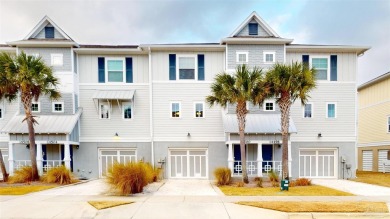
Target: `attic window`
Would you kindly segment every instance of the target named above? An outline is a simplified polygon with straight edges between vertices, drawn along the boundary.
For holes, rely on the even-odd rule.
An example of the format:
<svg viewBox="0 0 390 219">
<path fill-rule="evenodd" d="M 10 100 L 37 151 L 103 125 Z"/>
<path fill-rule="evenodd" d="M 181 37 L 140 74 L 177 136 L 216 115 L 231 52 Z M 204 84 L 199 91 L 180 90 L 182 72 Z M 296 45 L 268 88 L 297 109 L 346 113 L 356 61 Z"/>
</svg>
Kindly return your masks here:
<svg viewBox="0 0 390 219">
<path fill-rule="evenodd" d="M 258 24 L 256 23 L 250 23 L 248 24 L 249 30 L 249 35 L 258 35 Z"/>
<path fill-rule="evenodd" d="M 54 38 L 54 27 L 45 27 L 45 38 Z"/>
</svg>

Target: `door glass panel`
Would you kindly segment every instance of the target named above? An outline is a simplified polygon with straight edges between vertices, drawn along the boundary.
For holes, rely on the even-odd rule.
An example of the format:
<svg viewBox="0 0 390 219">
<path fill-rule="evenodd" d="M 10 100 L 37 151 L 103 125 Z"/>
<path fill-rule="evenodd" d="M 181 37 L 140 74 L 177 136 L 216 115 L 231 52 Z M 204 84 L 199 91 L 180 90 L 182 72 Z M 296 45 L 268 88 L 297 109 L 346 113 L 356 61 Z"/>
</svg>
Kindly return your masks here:
<svg viewBox="0 0 390 219">
<path fill-rule="evenodd" d="M 316 156 L 311 156 L 311 166 L 310 164 L 311 168 L 311 176 L 317 176 L 316 171 Z"/>
<path fill-rule="evenodd" d="M 182 167 L 183 177 L 187 177 L 187 172 L 188 168 L 186 167 L 188 166 L 187 163 L 187 156 L 182 156 Z"/>
<path fill-rule="evenodd" d="M 318 154 L 321 155 L 334 155 L 334 151 L 318 151 Z"/>
<path fill-rule="evenodd" d="M 195 162 L 194 156 L 190 156 L 189 160 L 190 162 L 190 175 L 188 176 L 193 177 L 196 175 L 194 173 L 195 169 L 194 171 L 195 165 L 194 161 Z"/>
<path fill-rule="evenodd" d="M 300 150 L 300 155 L 316 155 L 316 152 L 314 151 L 308 151 L 302 150 L 301 152 Z"/>
<path fill-rule="evenodd" d="M 329 174 L 330 172 L 329 176 L 335 176 L 334 166 L 335 168 L 334 163 L 334 156 L 331 156 L 329 160 L 331 160 L 329 162 L 330 166 L 329 164 L 330 168 L 329 166 L 330 170 L 329 168 Z"/>
<path fill-rule="evenodd" d="M 104 155 L 115 155 L 118 153 L 115 151 L 101 151 L 101 154 Z"/>
<path fill-rule="evenodd" d="M 189 154 L 192 155 L 205 155 L 206 153 L 206 151 L 190 151 Z"/>
<path fill-rule="evenodd" d="M 120 151 L 120 155 L 135 155 L 135 151 Z"/>
<path fill-rule="evenodd" d="M 310 156 L 305 156 L 305 165 L 306 169 L 305 172 L 305 176 L 311 176 L 310 173 L 311 171 L 309 170 L 311 170 L 310 166 L 311 168 Z"/>
<path fill-rule="evenodd" d="M 176 157 L 171 157 L 171 175 L 172 177 L 176 177 Z"/>
<path fill-rule="evenodd" d="M 206 158 L 207 157 L 203 156 L 201 158 L 201 177 L 207 177 L 206 174 Z"/>
<path fill-rule="evenodd" d="M 177 165 L 176 163 L 177 170 L 177 174 L 181 174 L 182 172 L 182 158 L 179 156 L 177 156 L 176 159 Z"/>
<path fill-rule="evenodd" d="M 300 167 L 299 176 L 301 177 L 305 176 L 304 167 L 305 167 L 304 164 L 304 157 L 302 156 L 300 156 L 300 161 L 299 159 L 300 163 Z"/>
<path fill-rule="evenodd" d="M 187 151 L 171 151 L 171 155 L 186 155 L 187 153 Z"/>
<path fill-rule="evenodd" d="M 318 176 L 324 176 L 324 158 L 323 156 L 319 156 L 318 159 Z"/>
</svg>

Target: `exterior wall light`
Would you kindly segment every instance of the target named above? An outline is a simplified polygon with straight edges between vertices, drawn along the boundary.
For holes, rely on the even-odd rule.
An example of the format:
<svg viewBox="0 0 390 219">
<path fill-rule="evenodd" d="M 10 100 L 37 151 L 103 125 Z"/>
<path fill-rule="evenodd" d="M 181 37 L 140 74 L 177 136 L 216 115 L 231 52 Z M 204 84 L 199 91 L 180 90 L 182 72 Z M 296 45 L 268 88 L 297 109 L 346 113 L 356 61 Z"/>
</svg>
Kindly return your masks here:
<svg viewBox="0 0 390 219">
<path fill-rule="evenodd" d="M 320 133 L 318 133 L 318 137 L 321 138 L 322 136 L 322 134 Z"/>
</svg>

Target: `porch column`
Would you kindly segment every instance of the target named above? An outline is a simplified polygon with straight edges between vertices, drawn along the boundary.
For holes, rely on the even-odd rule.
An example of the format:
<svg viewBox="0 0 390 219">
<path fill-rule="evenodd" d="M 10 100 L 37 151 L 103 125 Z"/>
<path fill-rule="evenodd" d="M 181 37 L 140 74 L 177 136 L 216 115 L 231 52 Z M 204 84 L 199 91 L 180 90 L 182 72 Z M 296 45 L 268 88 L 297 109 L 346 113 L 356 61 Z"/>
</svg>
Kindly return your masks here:
<svg viewBox="0 0 390 219">
<path fill-rule="evenodd" d="M 234 164 L 233 151 L 233 147 L 232 143 L 229 143 L 228 146 L 228 167 L 232 172 L 232 176 L 234 172 Z"/>
<path fill-rule="evenodd" d="M 37 143 L 36 146 L 37 150 L 36 155 L 37 166 L 39 174 L 40 175 L 44 174 L 43 173 L 43 159 L 42 154 L 43 156 L 42 151 L 42 143 Z"/>
<path fill-rule="evenodd" d="M 65 167 L 70 170 L 71 168 L 70 163 L 71 159 L 70 154 L 70 145 L 68 142 L 64 144 L 64 160 L 63 160 L 65 164 Z"/>
<path fill-rule="evenodd" d="M 9 174 L 12 175 L 13 175 L 14 171 L 14 163 L 13 148 L 13 143 L 11 142 L 9 142 L 8 154 L 9 170 Z"/>
<path fill-rule="evenodd" d="M 289 176 L 287 177 L 291 177 L 292 165 L 291 167 L 292 160 L 291 145 L 291 141 L 288 141 L 288 160 L 289 168 L 288 173 L 289 171 Z"/>
<path fill-rule="evenodd" d="M 262 177 L 262 160 L 263 162 L 262 153 L 262 145 L 261 143 L 257 143 L 258 146 L 257 151 L 257 175 L 260 177 Z"/>
</svg>

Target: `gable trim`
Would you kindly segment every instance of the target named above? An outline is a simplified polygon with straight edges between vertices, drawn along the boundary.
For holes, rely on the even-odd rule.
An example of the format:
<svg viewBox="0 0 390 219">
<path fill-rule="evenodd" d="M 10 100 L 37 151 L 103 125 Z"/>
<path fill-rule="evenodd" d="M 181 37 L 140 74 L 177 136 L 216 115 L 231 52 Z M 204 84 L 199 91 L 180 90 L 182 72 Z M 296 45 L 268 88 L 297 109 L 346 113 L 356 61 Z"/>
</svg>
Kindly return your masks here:
<svg viewBox="0 0 390 219">
<path fill-rule="evenodd" d="M 256 12 L 252 12 L 234 31 L 229 37 L 233 37 L 239 33 L 248 23 L 254 19 L 255 19 L 262 28 L 270 35 L 275 37 L 280 38 L 280 36 L 264 21 Z"/>
<path fill-rule="evenodd" d="M 57 25 L 46 15 L 41 19 L 41 20 L 30 32 L 23 40 L 27 40 L 31 38 L 37 34 L 38 32 L 39 31 L 43 29 L 47 24 L 46 22 L 50 23 L 64 38 L 72 41 L 75 41 L 71 38 Z"/>
</svg>

